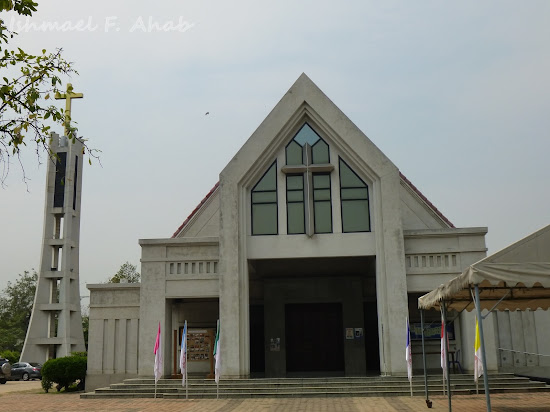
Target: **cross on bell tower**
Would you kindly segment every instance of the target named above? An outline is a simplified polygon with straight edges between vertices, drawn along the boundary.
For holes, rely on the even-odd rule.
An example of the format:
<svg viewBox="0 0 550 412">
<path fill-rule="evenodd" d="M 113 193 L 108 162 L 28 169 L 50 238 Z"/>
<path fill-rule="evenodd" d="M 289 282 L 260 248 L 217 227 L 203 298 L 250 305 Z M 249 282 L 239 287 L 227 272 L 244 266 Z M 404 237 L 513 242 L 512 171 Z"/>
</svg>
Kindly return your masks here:
<svg viewBox="0 0 550 412">
<path fill-rule="evenodd" d="M 68 84 L 66 93 L 56 94 L 55 99 L 66 99 L 65 120 L 65 137 L 52 132 L 49 145 L 52 155 L 48 162 L 46 186 L 42 251 L 39 275 L 31 318 L 22 352 L 21 359 L 42 363 L 49 359 L 69 355 L 73 352 L 85 351 L 80 304 L 79 275 L 79 248 L 83 151 L 84 146 L 81 140 L 70 135 L 71 99 L 84 97 L 82 93 L 72 93 L 72 84 Z"/>
<path fill-rule="evenodd" d="M 55 99 L 59 100 L 66 99 L 66 106 L 64 114 L 65 114 L 64 131 L 64 135 L 68 137 L 70 133 L 71 109 L 71 103 L 72 99 L 83 98 L 83 93 L 74 93 L 72 84 L 68 82 L 67 86 L 66 93 L 61 93 L 57 92 L 55 95 Z"/>
</svg>

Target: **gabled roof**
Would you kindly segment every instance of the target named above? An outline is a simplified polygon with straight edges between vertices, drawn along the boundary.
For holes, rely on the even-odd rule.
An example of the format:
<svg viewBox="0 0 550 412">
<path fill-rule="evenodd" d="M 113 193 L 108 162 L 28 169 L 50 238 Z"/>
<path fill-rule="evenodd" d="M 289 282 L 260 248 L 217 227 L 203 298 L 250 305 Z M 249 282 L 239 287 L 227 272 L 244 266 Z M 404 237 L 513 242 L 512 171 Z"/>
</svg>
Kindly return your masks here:
<svg viewBox="0 0 550 412">
<path fill-rule="evenodd" d="M 401 179 L 416 193 L 429 208 L 447 224 L 452 228 L 456 228 L 455 227 L 452 222 L 445 216 L 444 216 L 442 212 L 437 209 L 433 203 L 426 198 L 423 194 L 407 177 L 402 174 L 404 173 L 399 172 Z"/>
<path fill-rule="evenodd" d="M 180 233 L 193 217 L 202 207 L 215 192 L 218 188 L 219 186 L 219 182 L 217 182 L 214 186 L 197 206 L 179 227 L 174 233 L 171 238 L 175 238 Z"/>
<path fill-rule="evenodd" d="M 429 208 L 447 224 L 452 228 L 456 228 L 455 227 L 452 222 L 437 209 L 422 193 L 413 183 L 400 172 L 400 177 L 422 200 Z M 219 186 L 219 181 L 214 186 L 202 200 L 185 220 L 174 233 L 171 238 L 175 238 L 181 232 L 190 221 L 198 212 L 213 194 L 215 193 Z"/>
</svg>

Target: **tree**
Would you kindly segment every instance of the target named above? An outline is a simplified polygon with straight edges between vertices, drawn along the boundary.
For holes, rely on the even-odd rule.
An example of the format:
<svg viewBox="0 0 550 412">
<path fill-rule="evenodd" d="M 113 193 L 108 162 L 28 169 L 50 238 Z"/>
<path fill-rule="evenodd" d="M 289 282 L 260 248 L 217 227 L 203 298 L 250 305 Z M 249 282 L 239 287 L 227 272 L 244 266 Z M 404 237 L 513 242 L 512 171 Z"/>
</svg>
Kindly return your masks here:
<svg viewBox="0 0 550 412">
<path fill-rule="evenodd" d="M 82 325 L 84 337 L 85 346 L 86 350 L 88 350 L 88 346 L 89 326 L 89 315 L 82 315 Z"/>
<path fill-rule="evenodd" d="M 138 268 L 134 265 L 127 261 L 123 264 L 121 266 L 117 273 L 113 276 L 107 280 L 107 283 L 138 283 L 140 280 L 140 273 L 138 273 L 136 269 Z"/>
<path fill-rule="evenodd" d="M 61 92 L 62 78 L 76 73 L 72 63 L 66 61 L 62 56 L 62 48 L 50 53 L 44 49 L 38 54 L 28 54 L 20 48 L 13 50 L 8 49 L 8 43 L 17 33 L 9 30 L 4 19 L 0 17 L 0 69 L 5 75 L 0 81 L 0 186 L 4 186 L 13 158 L 17 160 L 23 172 L 23 180 L 26 181 L 25 172 L 20 155 L 22 149 L 29 144 L 36 146 L 35 150 L 39 160 L 44 150 L 52 161 L 56 155 L 49 150 L 48 142 L 52 125 L 62 125 L 74 141 L 77 130 L 71 122 L 70 117 L 66 117 L 63 110 L 47 102 Z M 31 16 L 38 4 L 30 0 L 0 0 L 0 12 L 13 12 L 23 16 Z M 95 151 L 89 149 L 85 144 L 85 148 L 93 158 Z M 12 78 L 6 77 L 8 72 L 17 74 Z"/>
<path fill-rule="evenodd" d="M 8 282 L 7 286 L 0 295 L 0 352 L 8 350 L 21 353 L 32 311 L 38 275 L 36 271 L 32 268 L 32 273 L 28 271 L 18 275 L 19 277 L 14 283 Z"/>
</svg>

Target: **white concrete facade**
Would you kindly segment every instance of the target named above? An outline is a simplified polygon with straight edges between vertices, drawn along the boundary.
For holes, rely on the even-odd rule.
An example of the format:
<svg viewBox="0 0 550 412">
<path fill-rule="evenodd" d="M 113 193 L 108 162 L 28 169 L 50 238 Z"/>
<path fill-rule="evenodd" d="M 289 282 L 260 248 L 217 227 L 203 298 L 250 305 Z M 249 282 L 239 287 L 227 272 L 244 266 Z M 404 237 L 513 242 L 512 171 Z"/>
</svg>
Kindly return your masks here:
<svg viewBox="0 0 550 412">
<path fill-rule="evenodd" d="M 286 357 L 284 314 L 286 304 L 335 302 L 342 305 L 342 326 L 363 326 L 367 313 L 364 305 L 371 302 L 376 309 L 378 365 L 364 366 L 367 355 L 363 341 L 343 342 L 343 373 L 350 376 L 364 374 L 368 368 L 382 374 L 405 374 L 404 339 L 405 321 L 415 297 L 461 273 L 463 269 L 486 255 L 485 236 L 487 228 L 456 228 L 400 173 L 398 169 L 338 108 L 304 73 L 290 89 L 220 174 L 220 181 L 170 239 L 139 240 L 142 250 L 142 282 L 139 289 L 139 348 L 136 357 L 138 376 L 151 376 L 153 372 L 152 350 L 159 321 L 163 331 L 166 375 L 174 374 L 174 360 L 178 350 L 177 333 L 186 318 L 192 327 L 214 327 L 218 316 L 221 322 L 222 348 L 222 375 L 227 378 L 253 375 L 251 343 L 258 332 L 250 328 L 256 314 L 251 312 L 254 304 L 265 305 L 265 338 L 259 345 L 267 348 L 269 336 L 280 336 L 282 349 L 277 354 L 265 349 L 265 376 L 281 376 L 287 373 L 285 366 L 277 367 Z M 332 232 L 320 234 L 288 234 L 284 167 L 286 147 L 306 121 L 329 146 L 330 166 Z M 99 285 L 89 285 L 92 299 L 88 372 L 94 381 L 88 388 L 113 380 L 102 375 L 121 375 L 122 369 L 113 372 L 110 359 L 104 367 L 106 341 L 98 336 L 109 327 L 109 319 L 118 319 L 118 310 L 128 304 L 136 305 L 136 286 L 123 285 L 113 291 L 112 306 L 96 306 L 94 297 L 108 293 Z M 342 159 L 369 187 L 370 231 L 347 233 L 343 231 L 338 159 Z M 252 235 L 251 191 L 274 161 L 277 165 L 277 234 L 261 236 Z M 470 344 L 462 341 L 460 317 L 455 324 L 456 338 L 452 345 L 468 353 Z M 298 267 L 307 267 L 306 273 L 293 277 Z M 308 291 L 308 282 L 316 282 L 316 289 Z M 440 359 L 430 359 L 430 364 L 435 368 Z M 271 268 L 280 267 L 275 278 Z M 489 367 L 496 370 L 496 359 Z M 133 369 L 125 374 L 133 377 Z"/>
</svg>

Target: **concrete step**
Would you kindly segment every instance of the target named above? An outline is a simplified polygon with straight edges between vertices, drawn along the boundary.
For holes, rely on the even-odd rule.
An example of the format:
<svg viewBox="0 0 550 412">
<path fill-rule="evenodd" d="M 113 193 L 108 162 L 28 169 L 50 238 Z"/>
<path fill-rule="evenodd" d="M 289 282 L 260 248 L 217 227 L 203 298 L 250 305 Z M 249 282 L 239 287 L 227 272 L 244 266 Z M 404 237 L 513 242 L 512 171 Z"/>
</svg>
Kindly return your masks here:
<svg viewBox="0 0 550 412">
<path fill-rule="evenodd" d="M 304 384 L 284 383 L 272 384 L 258 383 L 238 384 L 224 383 L 219 386 L 221 391 L 234 390 L 247 391 L 268 389 L 275 390 L 298 391 L 306 389 L 311 390 L 323 390 L 332 389 L 336 391 L 340 391 L 349 389 L 364 390 L 371 389 L 373 390 L 387 388 L 408 390 L 410 386 L 408 382 L 404 383 L 378 382 L 374 384 L 334 385 L 329 383 L 319 384 L 321 383 Z M 124 391 L 128 392 L 147 391 L 154 391 L 156 386 L 148 384 L 115 384 L 107 388 L 98 389 L 97 391 Z M 524 379 L 518 379 L 516 380 L 508 380 L 498 381 L 494 380 L 490 382 L 491 387 L 535 386 L 547 386 L 544 382 L 529 381 Z M 189 390 L 195 392 L 216 390 L 216 384 L 193 384 L 188 385 Z M 184 390 L 181 385 L 174 386 L 162 385 L 157 385 L 157 392 L 171 392 L 179 390 Z M 464 388 L 474 388 L 475 386 L 473 381 L 451 382 L 451 387 L 459 389 Z M 428 381 L 428 388 L 441 388 L 443 384 L 441 381 Z M 425 387 L 423 382 L 415 381 L 412 387 Z"/>
<path fill-rule="evenodd" d="M 409 383 L 406 377 L 388 379 L 379 377 L 374 379 L 358 379 L 356 378 L 347 380 L 315 379 L 280 379 L 276 380 L 270 379 L 246 379 L 224 380 L 220 380 L 220 388 L 227 385 L 234 386 L 259 386 L 263 385 L 274 386 L 317 386 L 332 385 L 337 386 L 372 385 L 401 384 L 409 386 Z M 110 385 L 113 387 L 123 387 L 120 385 L 143 385 L 154 386 L 154 379 L 127 379 L 124 383 Z M 515 377 L 512 375 L 506 375 L 502 376 L 495 376 L 489 377 L 491 382 L 519 382 L 526 378 Z M 159 380 L 157 387 L 181 387 L 181 380 Z M 473 382 L 473 375 L 461 375 L 450 379 L 452 383 Z M 202 385 L 215 385 L 214 380 L 189 380 L 188 384 L 193 386 Z M 429 377 L 427 382 L 432 383 L 441 382 L 441 376 L 437 377 Z M 424 383 L 423 377 L 413 378 L 414 383 Z"/>
<path fill-rule="evenodd" d="M 406 377 L 360 377 L 354 378 L 333 377 L 329 378 L 294 378 L 221 380 L 219 386 L 219 397 L 224 398 L 280 397 L 315 397 L 338 396 L 410 396 L 410 386 Z M 156 394 L 157 398 L 176 399 L 185 399 L 186 391 L 181 385 L 181 380 L 160 379 L 155 388 L 154 379 L 135 378 L 126 380 L 122 383 L 114 384 L 107 388 L 101 388 L 91 393 L 82 394 L 80 398 L 153 398 Z M 531 381 L 527 378 L 515 376 L 511 374 L 495 374 L 489 376 L 490 388 L 491 393 L 509 392 L 550 391 L 550 387 L 543 382 Z M 214 381 L 209 379 L 189 379 L 188 384 L 190 398 L 213 398 L 217 396 L 218 388 Z M 451 380 L 451 392 L 456 395 L 476 393 L 473 375 L 452 375 Z M 428 376 L 428 387 L 430 394 L 443 394 L 443 385 L 441 376 L 432 375 Z M 420 396 L 424 394 L 424 376 L 413 378 L 413 394 Z M 483 393 L 483 385 L 480 381 L 480 393 Z"/>
<path fill-rule="evenodd" d="M 285 398 L 294 397 L 365 397 L 406 396 L 410 396 L 410 391 L 399 391 L 385 390 L 383 391 L 371 391 L 367 392 L 361 391 L 331 392 L 333 391 L 319 392 L 246 392 L 230 393 L 220 392 L 219 397 L 221 399 L 256 398 L 269 397 Z M 154 393 L 87 393 L 80 396 L 84 399 L 94 399 L 109 398 L 113 399 L 136 398 L 154 398 Z M 511 389 L 505 389 L 499 388 L 491 389 L 491 393 L 517 393 L 550 391 L 550 388 L 540 388 L 518 387 Z M 186 399 L 185 391 L 179 393 L 157 393 L 156 397 L 166 399 Z M 211 393 L 193 393 L 189 392 L 189 399 L 213 399 L 217 397 L 215 392 Z M 468 390 L 452 390 L 453 396 L 460 395 L 467 395 L 476 394 L 475 389 Z M 424 391 L 414 389 L 413 396 L 424 396 Z M 430 391 L 430 395 L 443 395 L 442 389 L 438 391 Z M 480 389 L 479 393 L 483 395 L 484 391 Z"/>
</svg>

